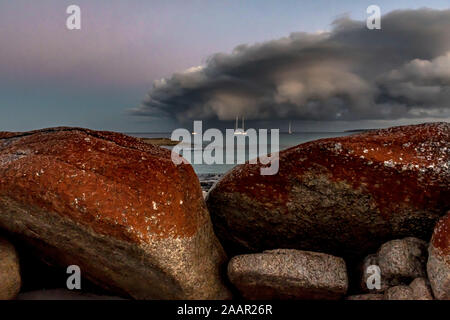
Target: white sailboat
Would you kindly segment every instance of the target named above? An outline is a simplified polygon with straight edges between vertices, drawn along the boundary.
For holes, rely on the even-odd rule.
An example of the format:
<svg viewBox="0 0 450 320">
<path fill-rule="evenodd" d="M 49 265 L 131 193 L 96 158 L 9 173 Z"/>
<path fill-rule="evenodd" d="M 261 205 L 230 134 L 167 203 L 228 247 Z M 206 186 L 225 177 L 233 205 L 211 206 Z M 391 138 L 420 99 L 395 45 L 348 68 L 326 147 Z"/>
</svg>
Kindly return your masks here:
<svg viewBox="0 0 450 320">
<path fill-rule="evenodd" d="M 291 134 L 293 133 L 292 128 L 292 123 L 290 120 L 289 125 L 289 129 L 288 133 Z"/>
<path fill-rule="evenodd" d="M 242 128 L 238 128 L 238 115 L 236 118 L 235 130 L 234 133 L 236 135 L 245 135 L 247 134 L 245 130 L 245 121 L 243 116 L 242 121 Z"/>
<path fill-rule="evenodd" d="M 193 130 L 191 134 L 193 135 L 197 135 L 198 134 L 193 127 Z"/>
</svg>

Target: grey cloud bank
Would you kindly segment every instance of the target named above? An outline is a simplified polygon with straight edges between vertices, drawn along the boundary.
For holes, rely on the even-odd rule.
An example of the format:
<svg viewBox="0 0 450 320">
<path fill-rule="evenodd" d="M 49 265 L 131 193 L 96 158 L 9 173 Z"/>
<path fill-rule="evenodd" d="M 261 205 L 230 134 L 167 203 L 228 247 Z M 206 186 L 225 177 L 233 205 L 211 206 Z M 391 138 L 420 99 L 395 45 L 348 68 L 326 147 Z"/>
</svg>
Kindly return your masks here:
<svg viewBox="0 0 450 320">
<path fill-rule="evenodd" d="M 139 115 L 165 117 L 173 117 L 182 122 L 195 119 L 232 120 L 238 115 L 254 120 L 287 119 L 332 121 L 377 120 L 390 120 L 410 118 L 448 118 L 450 114 L 450 10 L 419 9 L 394 11 L 382 17 L 382 30 L 367 30 L 365 22 L 342 18 L 334 22 L 332 31 L 325 33 L 293 33 L 288 37 L 268 42 L 236 47 L 231 54 L 218 53 L 209 58 L 204 66 L 196 67 L 174 74 L 168 78 L 156 81 L 143 104 L 130 112 Z"/>
</svg>

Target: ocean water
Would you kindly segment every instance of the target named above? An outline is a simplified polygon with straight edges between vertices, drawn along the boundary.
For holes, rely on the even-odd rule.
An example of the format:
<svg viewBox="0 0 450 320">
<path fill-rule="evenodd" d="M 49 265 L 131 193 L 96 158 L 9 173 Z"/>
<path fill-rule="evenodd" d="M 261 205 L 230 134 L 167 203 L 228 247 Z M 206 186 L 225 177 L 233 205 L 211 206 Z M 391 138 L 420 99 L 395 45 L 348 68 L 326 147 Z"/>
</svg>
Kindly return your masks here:
<svg viewBox="0 0 450 320">
<path fill-rule="evenodd" d="M 292 134 L 282 133 L 279 134 L 279 150 L 284 150 L 297 145 L 303 143 L 320 139 L 327 138 L 347 136 L 355 133 L 353 132 L 300 132 Z M 197 174 L 223 174 L 230 170 L 237 165 L 236 158 L 237 146 L 235 145 L 234 151 L 231 155 L 226 153 L 226 145 L 223 149 L 223 164 L 193 164 L 193 168 Z M 170 138 L 171 133 L 128 133 L 132 136 L 146 138 Z M 195 154 L 203 153 L 204 148 L 211 142 L 205 142 L 201 145 L 196 145 L 192 144 L 188 152 L 190 152 L 193 160 Z M 249 148 L 257 146 L 249 146 L 248 138 L 246 139 L 245 154 L 246 160 L 249 160 Z M 233 164 L 227 164 L 227 159 L 234 159 Z M 271 138 L 268 134 L 267 140 L 269 144 L 268 148 L 270 151 L 270 142 Z M 172 147 L 167 147 L 165 148 L 172 149 Z M 241 146 L 242 149 L 245 146 Z"/>
</svg>

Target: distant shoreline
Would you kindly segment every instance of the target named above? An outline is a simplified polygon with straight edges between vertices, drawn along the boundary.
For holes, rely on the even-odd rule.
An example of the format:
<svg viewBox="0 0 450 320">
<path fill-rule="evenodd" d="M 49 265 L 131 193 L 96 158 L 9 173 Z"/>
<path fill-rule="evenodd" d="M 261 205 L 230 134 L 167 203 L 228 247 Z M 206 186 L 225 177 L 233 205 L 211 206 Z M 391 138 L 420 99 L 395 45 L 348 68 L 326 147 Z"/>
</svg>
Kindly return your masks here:
<svg viewBox="0 0 450 320">
<path fill-rule="evenodd" d="M 168 138 L 139 138 L 139 139 L 148 144 L 150 144 L 160 146 L 174 146 L 180 143 L 179 141 L 175 141 Z"/>
<path fill-rule="evenodd" d="M 349 133 L 349 132 L 351 133 L 356 132 L 354 133 L 361 132 L 366 132 L 375 130 L 379 130 L 377 129 L 355 129 L 351 130 L 347 130 L 343 132 Z"/>
</svg>

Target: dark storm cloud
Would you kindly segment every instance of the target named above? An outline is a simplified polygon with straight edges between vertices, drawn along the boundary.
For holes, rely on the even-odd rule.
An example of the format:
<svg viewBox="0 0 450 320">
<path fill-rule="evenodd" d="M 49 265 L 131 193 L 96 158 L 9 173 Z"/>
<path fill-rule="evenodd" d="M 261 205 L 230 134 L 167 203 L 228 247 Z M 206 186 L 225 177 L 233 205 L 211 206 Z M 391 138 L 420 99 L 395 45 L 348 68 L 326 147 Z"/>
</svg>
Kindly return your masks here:
<svg viewBox="0 0 450 320">
<path fill-rule="evenodd" d="M 423 9 L 395 11 L 382 17 L 382 30 L 367 30 L 365 22 L 343 18 L 335 21 L 331 32 L 317 34 L 293 33 L 289 37 L 258 44 L 237 46 L 231 54 L 220 53 L 211 57 L 204 66 L 190 69 L 173 75 L 169 78 L 156 81 L 145 102 L 132 112 L 139 115 L 174 116 L 179 120 L 204 119 L 232 120 L 238 115 L 257 120 L 289 118 L 307 120 L 336 120 L 389 119 L 449 116 L 450 108 L 450 10 L 441 11 Z"/>
</svg>

